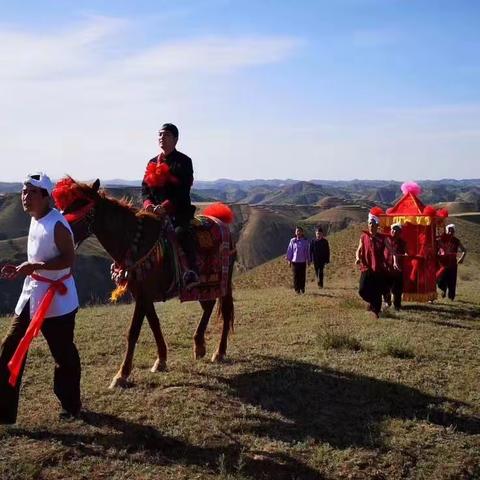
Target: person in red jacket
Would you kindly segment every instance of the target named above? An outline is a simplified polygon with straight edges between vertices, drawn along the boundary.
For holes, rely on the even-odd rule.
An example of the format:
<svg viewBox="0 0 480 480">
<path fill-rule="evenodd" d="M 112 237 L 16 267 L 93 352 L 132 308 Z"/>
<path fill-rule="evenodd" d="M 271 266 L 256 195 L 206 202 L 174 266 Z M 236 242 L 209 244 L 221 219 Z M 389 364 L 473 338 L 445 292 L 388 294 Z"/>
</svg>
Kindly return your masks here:
<svg viewBox="0 0 480 480">
<path fill-rule="evenodd" d="M 389 246 L 385 236 L 378 232 L 379 226 L 379 219 L 376 215 L 369 214 L 368 219 L 368 230 L 362 233 L 356 253 L 356 264 L 360 266 L 361 273 L 359 285 L 359 294 L 363 300 L 367 302 L 369 310 L 378 318 L 381 310 L 382 302 L 382 295 L 385 290 L 388 252 Z"/>
<path fill-rule="evenodd" d="M 456 294 L 457 272 L 457 265 L 463 263 L 466 254 L 466 250 L 462 243 L 455 235 L 455 224 L 446 225 L 445 232 L 438 239 L 438 258 L 441 266 L 440 273 L 438 276 L 437 284 L 441 291 L 442 298 L 446 297 L 448 291 L 448 298 L 453 301 Z M 457 255 L 460 250 L 461 255 L 457 260 Z"/>
<path fill-rule="evenodd" d="M 168 215 L 172 221 L 179 243 L 185 254 L 189 269 L 184 273 L 183 280 L 186 287 L 191 288 L 199 283 L 196 257 L 194 233 L 190 223 L 194 215 L 195 208 L 191 203 L 190 192 L 193 181 L 193 171 L 192 160 L 186 155 L 180 152 L 176 148 L 179 136 L 178 128 L 169 122 L 161 127 L 158 138 L 160 150 L 158 155 L 149 160 L 142 184 L 142 193 L 143 205 L 145 209 L 159 216 Z"/>
<path fill-rule="evenodd" d="M 391 249 L 388 253 L 387 264 L 388 268 L 387 279 L 387 290 L 384 294 L 385 301 L 389 307 L 391 304 L 391 297 L 393 293 L 393 302 L 395 310 L 400 310 L 403 291 L 403 259 L 407 253 L 406 243 L 401 236 L 402 226 L 400 223 L 395 223 L 391 225 L 391 236 L 389 239 Z"/>
</svg>

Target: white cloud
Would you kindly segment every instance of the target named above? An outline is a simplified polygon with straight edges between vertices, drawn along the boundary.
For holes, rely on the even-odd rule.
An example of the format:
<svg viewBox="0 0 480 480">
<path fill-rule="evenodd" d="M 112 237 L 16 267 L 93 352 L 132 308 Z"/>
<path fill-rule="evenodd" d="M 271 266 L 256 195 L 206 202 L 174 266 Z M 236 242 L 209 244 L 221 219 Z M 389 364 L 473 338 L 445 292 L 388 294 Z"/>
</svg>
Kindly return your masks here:
<svg viewBox="0 0 480 480">
<path fill-rule="evenodd" d="M 0 161 L 14 159 L 2 173 L 3 180 L 23 178 L 26 170 L 44 168 L 55 178 L 68 172 L 81 178 L 119 176 L 138 179 L 143 172 L 145 158 L 156 149 L 155 130 L 166 120 L 179 122 L 180 130 L 201 132 L 202 126 L 211 123 L 212 110 L 229 109 L 236 81 L 234 74 L 247 68 L 284 61 L 294 54 L 301 44 L 298 39 L 288 37 L 214 36 L 175 41 L 163 40 L 142 49 L 134 44 L 133 26 L 121 19 L 91 17 L 84 25 L 54 33 L 37 33 L 0 29 L 0 102 L 2 109 L 0 120 Z M 214 150 L 214 145 L 205 145 L 204 139 L 199 139 L 197 144 L 191 144 L 193 157 L 199 149 Z"/>
<path fill-rule="evenodd" d="M 0 81 L 4 82 L 8 80 L 30 80 L 49 79 L 76 74 L 85 74 L 88 68 L 101 64 L 99 56 L 96 50 L 105 41 L 120 33 L 122 29 L 126 24 L 123 20 L 103 17 L 94 17 L 86 24 L 68 31 L 55 34 L 38 34 L 12 30 L 0 30 L 0 63 L 1 67 Z"/>
<path fill-rule="evenodd" d="M 134 75 L 141 71 L 153 76 L 190 72 L 215 73 L 226 73 L 245 67 L 279 62 L 292 54 L 301 43 L 296 39 L 285 37 L 264 38 L 260 37 L 242 37 L 238 38 L 216 37 L 207 37 L 187 40 L 159 45 L 141 54 L 128 59 L 124 63 L 124 71 Z"/>
</svg>

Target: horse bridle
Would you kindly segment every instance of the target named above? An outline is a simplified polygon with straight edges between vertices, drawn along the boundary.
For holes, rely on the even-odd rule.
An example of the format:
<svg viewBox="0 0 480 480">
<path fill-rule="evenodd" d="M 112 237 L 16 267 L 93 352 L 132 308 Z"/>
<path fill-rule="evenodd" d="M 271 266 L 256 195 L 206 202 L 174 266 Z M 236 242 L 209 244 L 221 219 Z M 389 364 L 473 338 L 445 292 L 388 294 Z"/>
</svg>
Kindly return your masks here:
<svg viewBox="0 0 480 480">
<path fill-rule="evenodd" d="M 88 204 L 81 208 L 79 212 L 73 212 L 64 214 L 65 218 L 73 229 L 80 224 L 85 230 L 86 235 L 76 245 L 77 249 L 81 243 L 88 238 L 94 233 L 93 228 L 95 217 L 95 213 L 96 207 L 95 202 L 89 200 Z"/>
</svg>

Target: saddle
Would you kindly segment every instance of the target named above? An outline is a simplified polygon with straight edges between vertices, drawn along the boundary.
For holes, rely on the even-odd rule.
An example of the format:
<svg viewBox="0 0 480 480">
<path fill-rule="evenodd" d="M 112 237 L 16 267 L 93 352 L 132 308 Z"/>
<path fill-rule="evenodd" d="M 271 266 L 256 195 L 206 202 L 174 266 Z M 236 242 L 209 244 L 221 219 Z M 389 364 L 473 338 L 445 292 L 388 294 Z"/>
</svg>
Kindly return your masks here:
<svg viewBox="0 0 480 480">
<path fill-rule="evenodd" d="M 165 291 L 159 289 L 155 296 L 155 301 L 164 301 L 177 296 L 183 301 L 204 300 L 213 300 L 225 295 L 228 291 L 230 263 L 235 252 L 228 226 L 214 217 L 199 215 L 190 221 L 195 235 L 197 264 L 200 284 L 190 289 L 184 288 L 181 280 L 187 268 L 187 262 L 183 251 L 179 245 L 171 222 L 167 219 L 159 239 L 143 257 L 124 266 L 113 264 L 111 272 L 112 279 L 117 284 L 117 288 L 112 294 L 111 298 L 114 302 L 125 293 L 129 279 L 141 281 L 149 276 L 153 267 L 161 265 L 165 262 L 171 262 L 171 267 L 175 273 L 171 286 Z"/>
<path fill-rule="evenodd" d="M 228 226 L 215 218 L 202 215 L 192 218 L 191 225 L 194 232 L 196 247 L 196 258 L 200 284 L 196 287 L 190 290 L 184 289 L 181 284 L 178 293 L 181 301 L 200 300 L 211 300 L 224 295 L 227 289 L 229 268 L 232 251 L 231 236 Z M 178 246 L 178 242 L 175 242 L 180 262 L 181 269 L 184 269 L 186 264 L 183 253 Z"/>
</svg>

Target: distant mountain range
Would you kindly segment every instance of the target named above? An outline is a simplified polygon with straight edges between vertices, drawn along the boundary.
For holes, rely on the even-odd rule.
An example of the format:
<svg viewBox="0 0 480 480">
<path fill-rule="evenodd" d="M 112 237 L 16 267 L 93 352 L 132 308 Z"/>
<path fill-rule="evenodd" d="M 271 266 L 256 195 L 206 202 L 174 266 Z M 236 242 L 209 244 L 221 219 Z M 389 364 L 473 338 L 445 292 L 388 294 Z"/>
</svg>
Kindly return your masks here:
<svg viewBox="0 0 480 480">
<path fill-rule="evenodd" d="M 243 273 L 283 254 L 297 224 L 302 225 L 311 238 L 315 225 L 322 225 L 328 235 L 365 221 L 369 207 L 376 205 L 386 208 L 392 206 L 401 195 L 400 182 L 376 180 L 333 181 L 259 180 L 240 181 L 225 179 L 210 182 L 195 181 L 192 198 L 200 211 L 206 204 L 216 201 L 231 203 L 236 218 L 230 229 L 237 243 L 237 271 Z M 22 184 L 0 182 L 0 265 L 7 262 L 17 263 L 26 259 L 26 239 L 30 220 L 21 207 L 19 191 Z M 82 304 L 105 301 L 113 287 L 109 274 L 110 260 L 96 239 L 92 237 L 78 250 L 75 274 Z M 423 203 L 446 207 L 451 214 L 463 214 L 468 221 L 478 221 L 480 209 L 480 180 L 448 180 L 419 182 L 424 190 L 421 196 Z M 103 183 L 111 195 L 118 197 L 130 197 L 135 205 L 141 206 L 141 195 L 140 182 L 128 182 L 121 180 L 110 180 Z M 10 312 L 20 291 L 20 282 L 8 282 L 0 279 L 0 312 Z"/>
</svg>

